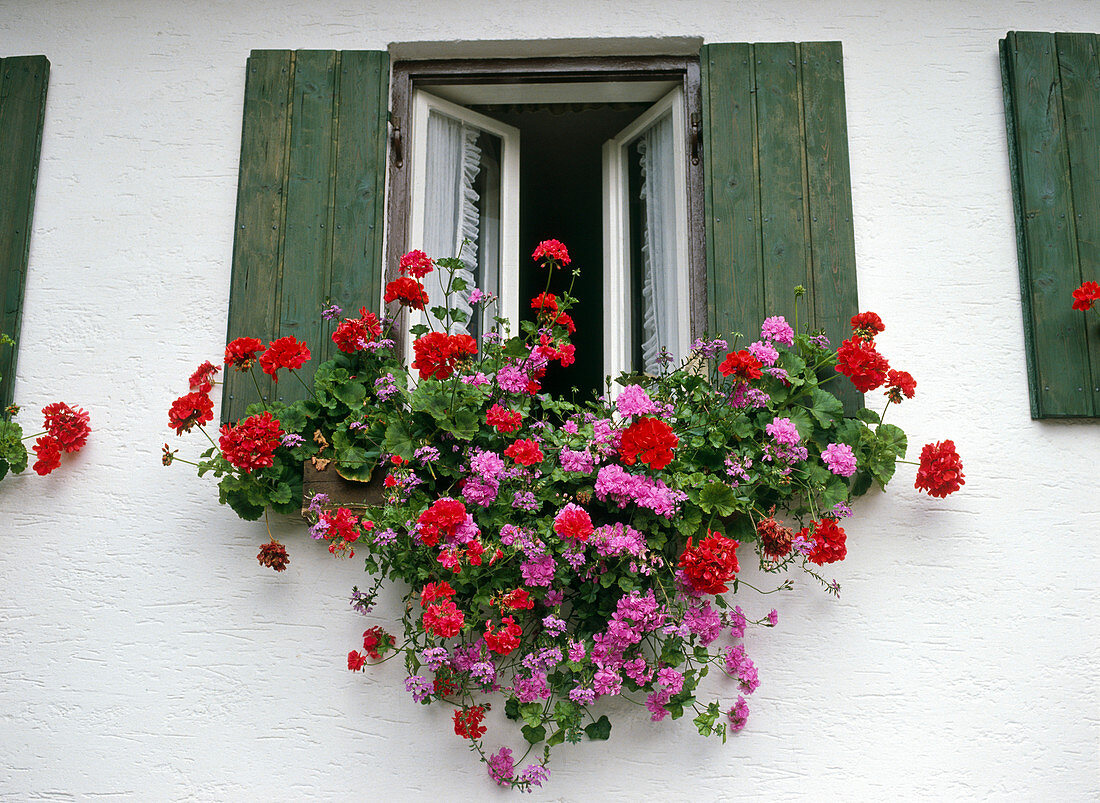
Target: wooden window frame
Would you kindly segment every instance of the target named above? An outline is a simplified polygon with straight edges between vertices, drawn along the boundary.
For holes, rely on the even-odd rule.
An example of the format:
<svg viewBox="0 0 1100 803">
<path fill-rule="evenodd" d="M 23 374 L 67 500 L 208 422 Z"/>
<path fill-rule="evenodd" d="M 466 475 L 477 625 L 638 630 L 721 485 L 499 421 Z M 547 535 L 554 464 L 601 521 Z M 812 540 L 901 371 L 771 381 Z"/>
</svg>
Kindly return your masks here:
<svg viewBox="0 0 1100 803">
<path fill-rule="evenodd" d="M 688 233 L 690 331 L 693 339 L 706 332 L 708 319 L 704 203 L 704 180 L 701 149 L 702 103 L 699 57 L 687 56 L 610 56 L 513 59 L 410 60 L 393 62 L 391 82 L 390 144 L 386 214 L 385 281 L 396 279 L 399 259 L 408 249 L 410 199 L 411 195 L 411 160 L 407 151 L 412 111 L 412 90 L 425 85 L 467 84 L 568 83 L 671 80 L 681 83 L 684 98 L 686 150 L 688 154 L 686 202 Z"/>
</svg>

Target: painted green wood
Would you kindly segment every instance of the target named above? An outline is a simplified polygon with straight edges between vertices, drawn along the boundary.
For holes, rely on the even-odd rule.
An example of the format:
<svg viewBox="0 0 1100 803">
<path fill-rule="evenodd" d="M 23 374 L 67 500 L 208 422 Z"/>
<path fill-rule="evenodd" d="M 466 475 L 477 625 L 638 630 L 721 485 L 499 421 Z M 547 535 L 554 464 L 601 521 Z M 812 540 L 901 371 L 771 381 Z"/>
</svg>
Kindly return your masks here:
<svg viewBox="0 0 1100 803">
<path fill-rule="evenodd" d="M 1040 418 L 1039 384 L 1036 378 L 1035 351 L 1033 340 L 1034 327 L 1031 318 L 1030 293 L 1026 290 L 1030 285 L 1023 222 L 1022 192 L 1019 171 L 1019 157 L 1017 150 L 1016 116 L 1012 85 L 1012 55 L 1006 38 L 999 41 L 999 50 L 1010 170 L 1017 246 L 1017 263 L 1019 271 L 1022 301 L 1021 306 L 1024 324 L 1025 356 L 1028 379 L 1030 411 L 1033 419 Z"/>
<path fill-rule="evenodd" d="M 823 43 L 714 44 L 705 46 L 701 54 L 704 124 L 704 176 L 710 329 L 720 335 L 737 330 L 753 339 L 764 316 L 779 314 L 796 321 L 793 288 L 800 284 L 808 292 L 798 305 L 799 328 L 823 328 L 835 345 L 850 334 L 849 319 L 858 311 L 851 195 L 841 49 L 839 42 Z M 832 387 L 850 413 L 862 406 L 862 395 L 848 384 L 837 381 Z"/>
<path fill-rule="evenodd" d="M 754 85 L 753 47 L 747 44 L 714 44 L 704 46 L 701 53 L 702 101 L 704 144 L 705 229 L 708 279 L 709 330 L 719 337 L 737 331 L 751 337 L 763 316 L 763 280 L 761 267 L 756 144 L 753 101 Z"/>
<path fill-rule="evenodd" d="M 1095 415 L 1091 393 L 1085 391 L 1091 381 L 1088 350 L 1079 312 L 1070 309 L 1071 292 L 1079 285 L 1080 269 L 1078 262 L 1060 77 L 1053 33 L 1010 33 L 1008 37 L 1007 60 L 1015 123 L 1018 186 L 1026 264 L 1021 265 L 1022 294 L 1031 326 L 1035 391 L 1038 417 L 1087 416 Z"/>
<path fill-rule="evenodd" d="M 293 87 L 290 152 L 287 188 L 285 234 L 281 271 L 279 337 L 293 336 L 315 349 L 322 341 L 321 309 L 327 294 L 331 242 L 330 215 L 335 164 L 333 147 L 336 55 L 335 51 L 297 51 Z M 302 382 L 284 374 L 278 383 L 276 398 L 284 404 L 308 396 L 306 385 L 312 386 L 312 378 L 319 361 L 314 357 L 297 372 Z"/>
<path fill-rule="evenodd" d="M 254 51 L 247 63 L 240 163 L 227 340 L 243 336 L 256 337 L 266 342 L 278 335 L 278 301 L 289 142 L 290 102 L 294 59 L 292 51 Z M 246 407 L 256 401 L 257 391 L 248 372 L 226 372 L 223 392 L 222 421 L 235 421 L 243 417 Z M 256 369 L 263 398 L 271 398 L 271 381 Z"/>
<path fill-rule="evenodd" d="M 755 44 L 756 84 L 756 118 L 759 143 L 759 167 L 764 311 L 766 315 L 782 315 L 794 322 L 796 309 L 795 286 L 802 286 L 812 293 L 813 288 L 808 231 L 804 211 L 805 200 L 804 139 L 802 133 L 802 103 L 797 48 L 794 43 Z M 812 305 L 802 304 L 802 308 L 812 310 Z"/>
<path fill-rule="evenodd" d="M 363 305 L 377 314 L 381 304 L 383 271 L 384 187 L 388 116 L 388 88 L 389 58 L 387 53 L 379 51 L 349 51 L 341 54 L 339 73 L 340 80 L 333 221 L 334 236 L 328 298 L 353 316 Z M 323 342 L 322 358 L 327 359 L 333 352 L 330 325 Z"/>
<path fill-rule="evenodd" d="M 320 319 L 321 307 L 334 300 L 350 313 L 365 305 L 377 311 L 381 297 L 383 210 L 388 94 L 388 55 L 382 51 L 254 51 L 249 61 L 242 140 L 241 173 L 228 337 L 247 335 L 269 340 L 290 335 L 307 342 L 314 356 L 297 374 L 310 385 L 316 366 L 332 355 L 331 323 Z M 228 376 L 222 420 L 236 420 L 256 395 L 251 378 L 243 374 Z M 276 388 L 266 376 L 260 378 L 263 393 L 287 404 L 309 393 L 300 381 L 282 372 Z"/>
<path fill-rule="evenodd" d="M 823 329 L 834 346 L 851 335 L 850 318 L 858 312 L 858 303 L 852 201 L 841 44 L 837 42 L 814 42 L 800 44 L 804 110 L 803 114 L 808 186 L 808 203 L 812 258 L 813 294 L 806 302 L 814 308 L 814 326 Z M 837 380 L 829 388 L 844 404 L 847 412 L 851 413 L 863 406 L 863 398 L 849 382 Z"/>
<path fill-rule="evenodd" d="M 1068 157 L 1070 165 L 1074 224 L 1080 274 L 1073 282 L 1100 281 L 1100 59 L 1098 55 L 1098 35 L 1086 33 L 1058 33 L 1055 37 L 1061 83 Z M 1093 415 L 1100 415 L 1100 326 L 1095 315 L 1078 315 L 1089 354 L 1089 371 L 1091 380 L 1084 390 L 1086 396 L 1091 395 Z"/>
<path fill-rule="evenodd" d="M 25 280 L 28 260 L 50 64 L 45 56 L 0 58 L 0 332 L 12 338 L 17 345 L 0 349 L 0 411 L 12 403 Z"/>
</svg>

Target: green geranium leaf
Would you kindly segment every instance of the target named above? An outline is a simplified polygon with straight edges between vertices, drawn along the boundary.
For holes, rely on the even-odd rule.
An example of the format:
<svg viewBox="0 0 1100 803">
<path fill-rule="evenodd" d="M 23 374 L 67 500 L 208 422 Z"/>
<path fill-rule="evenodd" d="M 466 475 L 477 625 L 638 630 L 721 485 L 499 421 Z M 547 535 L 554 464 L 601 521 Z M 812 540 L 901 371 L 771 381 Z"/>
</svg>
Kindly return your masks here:
<svg viewBox="0 0 1100 803">
<path fill-rule="evenodd" d="M 712 482 L 704 487 L 699 494 L 698 504 L 705 511 L 723 517 L 731 516 L 737 509 L 737 497 L 734 491 L 728 486 L 722 483 Z"/>
<path fill-rule="evenodd" d="M 508 719 L 515 720 L 519 719 L 519 707 L 520 705 L 518 699 L 514 698 L 509 698 L 505 704 L 505 714 Z"/>
<path fill-rule="evenodd" d="M 851 491 L 853 497 L 863 496 L 871 488 L 872 477 L 869 471 L 865 470 L 858 470 L 852 482 Z"/>
<path fill-rule="evenodd" d="M 451 285 L 451 292 L 461 292 L 467 289 L 468 285 L 466 280 L 459 276 L 455 276 L 452 280 Z"/>
<path fill-rule="evenodd" d="M 607 716 L 603 715 L 597 721 L 586 726 L 584 730 L 589 739 L 594 740 L 605 740 L 609 739 L 611 728 L 611 724 Z"/>
<path fill-rule="evenodd" d="M 536 744 L 542 741 L 546 738 L 546 730 L 544 726 L 540 725 L 536 726 L 526 725 L 520 729 L 524 737 L 530 744 Z"/>
<path fill-rule="evenodd" d="M 364 384 L 358 381 L 351 380 L 333 386 L 332 392 L 334 396 L 353 411 L 361 409 L 366 398 L 366 388 Z"/>
<path fill-rule="evenodd" d="M 387 427 L 382 447 L 382 451 L 389 454 L 394 454 L 411 461 L 415 448 L 412 437 L 404 425 L 400 420 L 394 420 Z"/>
<path fill-rule="evenodd" d="M 270 496 L 270 500 L 272 504 L 284 505 L 290 503 L 293 498 L 293 491 L 291 485 L 285 482 L 278 484 Z"/>
<path fill-rule="evenodd" d="M 0 457 L 13 473 L 20 473 L 26 468 L 28 461 L 28 452 L 22 440 L 23 434 L 22 428 L 17 423 L 9 421 L 0 421 Z"/>
<path fill-rule="evenodd" d="M 503 349 L 504 355 L 510 357 L 526 357 L 528 353 L 528 348 L 524 341 L 521 337 L 513 337 L 505 342 Z"/>
<path fill-rule="evenodd" d="M 821 426 L 827 428 L 832 426 L 843 418 L 843 405 L 836 397 L 824 390 L 816 387 L 811 392 L 811 413 Z"/>
<path fill-rule="evenodd" d="M 801 408 L 796 408 L 789 411 L 785 417 L 789 418 L 796 427 L 803 441 L 811 440 L 814 430 L 813 421 L 809 412 Z"/>
<path fill-rule="evenodd" d="M 878 413 L 866 407 L 856 411 L 856 417 L 869 424 L 876 424 L 880 423 L 880 417 Z"/>
<path fill-rule="evenodd" d="M 894 425 L 883 424 L 878 427 L 876 431 L 876 439 L 880 448 L 890 453 L 899 459 L 904 458 L 907 448 L 907 436 L 900 428 Z"/>
<path fill-rule="evenodd" d="M 361 482 L 369 482 L 377 465 L 380 455 L 379 450 L 375 449 L 369 450 L 362 450 L 365 455 L 362 464 L 357 467 L 347 466 L 340 463 L 336 465 L 337 474 L 343 478 L 349 480 Z"/>
<path fill-rule="evenodd" d="M 541 725 L 543 721 L 543 709 L 541 704 L 536 702 L 522 704 L 518 707 L 520 716 L 526 724 L 535 727 Z"/>
<path fill-rule="evenodd" d="M 439 428 L 451 433 L 461 440 L 470 440 L 479 432 L 479 420 L 474 411 L 467 407 L 457 409 L 452 419 L 437 420 Z"/>
<path fill-rule="evenodd" d="M 566 735 L 564 730 L 560 729 L 553 733 L 547 742 L 547 747 L 553 747 L 563 743 Z"/>
</svg>

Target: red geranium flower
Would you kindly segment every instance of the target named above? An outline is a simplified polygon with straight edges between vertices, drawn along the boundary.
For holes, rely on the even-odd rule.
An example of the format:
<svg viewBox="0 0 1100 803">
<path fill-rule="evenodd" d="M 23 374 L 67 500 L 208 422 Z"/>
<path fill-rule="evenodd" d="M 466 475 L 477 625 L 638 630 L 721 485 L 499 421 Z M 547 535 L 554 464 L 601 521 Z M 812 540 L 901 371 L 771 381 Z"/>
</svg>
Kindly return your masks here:
<svg viewBox="0 0 1100 803">
<path fill-rule="evenodd" d="M 717 369 L 724 376 L 728 377 L 732 375 L 742 379 L 749 380 L 759 379 L 762 375 L 762 364 L 748 350 L 742 350 L 729 353 Z"/>
<path fill-rule="evenodd" d="M 277 382 L 277 370 L 281 368 L 290 369 L 298 369 L 312 356 L 306 343 L 298 341 L 293 336 L 288 336 L 272 341 L 259 359 L 260 368 Z"/>
<path fill-rule="evenodd" d="M 540 242 L 532 254 L 532 259 L 536 261 L 544 259 L 551 264 L 557 262 L 563 265 L 568 265 L 571 261 L 566 246 L 556 239 L 551 239 Z"/>
<path fill-rule="evenodd" d="M 438 541 L 441 535 L 449 540 L 454 538 L 457 527 L 466 521 L 468 514 L 463 503 L 452 498 L 443 498 L 438 500 L 418 516 L 418 530 L 422 543 L 428 546 L 434 546 Z"/>
<path fill-rule="evenodd" d="M 443 599 L 448 599 L 453 596 L 456 592 L 446 581 L 427 583 L 421 591 L 420 599 L 422 607 L 427 607 L 428 603 Z"/>
<path fill-rule="evenodd" d="M 257 354 L 263 347 L 262 341 L 258 339 L 249 337 L 240 337 L 227 344 L 225 352 L 225 363 L 234 366 L 235 370 L 243 371 L 249 369 L 253 363 Z"/>
<path fill-rule="evenodd" d="M 623 464 L 632 465 L 638 460 L 654 469 L 662 469 L 674 458 L 673 450 L 679 442 L 670 425 L 663 421 L 649 416 L 642 416 L 623 432 L 620 447 L 620 454 Z"/>
<path fill-rule="evenodd" d="M 384 299 L 385 303 L 396 301 L 403 306 L 418 310 L 423 310 L 429 298 L 421 283 L 415 279 L 408 276 L 401 276 L 387 284 Z"/>
<path fill-rule="evenodd" d="M 272 541 L 261 546 L 261 550 L 257 556 L 259 563 L 278 572 L 284 571 L 289 562 L 289 557 L 284 545 L 272 539 Z"/>
<path fill-rule="evenodd" d="M 484 636 L 485 641 L 490 650 L 504 656 L 509 654 L 519 646 L 522 630 L 514 621 L 513 617 L 509 616 L 503 618 L 500 629 L 496 633 L 492 632 L 493 625 L 492 620 L 487 621 Z"/>
<path fill-rule="evenodd" d="M 439 332 L 429 332 L 413 342 L 415 359 L 411 366 L 419 370 L 421 379 L 433 377 L 444 380 L 452 376 L 458 366 L 477 353 L 477 343 L 469 334 L 449 335 Z"/>
<path fill-rule="evenodd" d="M 441 638 L 448 638 L 457 635 L 464 623 L 464 615 L 450 598 L 429 606 L 425 611 L 422 618 L 425 630 Z"/>
<path fill-rule="evenodd" d="M 890 370 L 887 375 L 887 383 L 888 387 L 885 394 L 892 403 L 900 403 L 904 394 L 904 398 L 913 398 L 915 394 L 916 383 L 913 377 L 907 372 L 902 371 Z"/>
<path fill-rule="evenodd" d="M 518 429 L 522 421 L 522 415 L 520 412 L 507 410 L 499 405 L 494 403 L 489 409 L 486 414 L 486 423 L 491 426 L 495 427 L 500 433 L 510 433 Z"/>
<path fill-rule="evenodd" d="M 376 316 L 364 307 L 360 309 L 360 318 L 356 319 L 345 318 L 337 327 L 332 336 L 332 340 L 340 351 L 347 353 L 353 353 L 364 348 L 366 344 L 375 341 L 381 334 L 382 328 Z"/>
<path fill-rule="evenodd" d="M 837 364 L 835 370 L 847 376 L 862 394 L 881 386 L 886 379 L 889 366 L 885 358 L 876 351 L 873 341 L 864 340 L 854 336 L 842 343 L 837 352 Z"/>
<path fill-rule="evenodd" d="M 481 724 L 486 710 L 484 706 L 478 705 L 455 711 L 453 716 L 455 734 L 464 738 L 472 740 L 478 739 L 486 732 L 486 728 Z"/>
<path fill-rule="evenodd" d="M 926 491 L 930 496 L 942 498 L 958 490 L 964 483 L 961 459 L 952 440 L 944 441 L 925 445 L 922 450 L 919 468 L 916 477 L 915 488 Z"/>
<path fill-rule="evenodd" d="M 61 452 L 60 445 L 56 439 L 49 435 L 44 435 L 35 441 L 33 449 L 38 459 L 33 466 L 33 470 L 41 476 L 47 475 L 59 466 Z"/>
<path fill-rule="evenodd" d="M 537 442 L 529 439 L 524 439 L 515 441 L 507 448 L 504 451 L 505 456 L 512 458 L 517 464 L 528 466 L 534 465 L 542 462 L 545 456 L 541 451 Z"/>
<path fill-rule="evenodd" d="M 556 516 L 553 523 L 553 529 L 560 536 L 564 538 L 570 538 L 580 541 L 586 541 L 593 530 L 593 524 L 589 515 L 583 508 L 573 503 L 568 503 Z"/>
<path fill-rule="evenodd" d="M 401 257 L 399 263 L 399 271 L 403 274 L 411 275 L 417 279 L 421 279 L 429 273 L 433 271 L 433 260 L 420 250 L 412 250 Z"/>
<path fill-rule="evenodd" d="M 196 369 L 189 379 L 189 384 L 190 390 L 205 393 L 209 393 L 213 388 L 213 380 L 216 374 L 221 370 L 221 366 L 216 366 L 210 362 L 206 361 Z"/>
<path fill-rule="evenodd" d="M 554 322 L 557 325 L 564 326 L 570 335 L 574 334 L 576 331 L 576 327 L 574 321 L 568 313 L 562 312 L 557 317 Z"/>
<path fill-rule="evenodd" d="M 559 346 L 558 353 L 558 358 L 561 366 L 566 367 L 572 365 L 575 361 L 575 346 L 569 343 L 563 343 Z"/>
<path fill-rule="evenodd" d="M 381 627 L 377 626 L 366 630 L 363 634 L 363 643 L 365 652 L 373 659 L 377 660 L 381 658 L 383 653 L 389 649 L 393 643 L 393 637 Z"/>
<path fill-rule="evenodd" d="M 543 292 L 531 300 L 531 308 L 542 314 L 552 315 L 558 311 L 558 306 L 556 297 L 553 293 Z"/>
<path fill-rule="evenodd" d="M 347 662 L 349 671 L 358 671 L 362 669 L 366 662 L 366 657 L 354 650 L 348 653 Z"/>
<path fill-rule="evenodd" d="M 193 392 L 179 398 L 172 403 L 169 412 L 169 419 L 170 427 L 176 431 L 178 435 L 190 430 L 196 424 L 200 425 L 213 420 L 213 406 L 209 397 L 205 393 Z"/>
<path fill-rule="evenodd" d="M 851 318 L 851 324 L 854 336 L 862 340 L 873 341 L 876 335 L 884 331 L 885 327 L 879 315 L 873 312 L 868 311 L 857 314 Z"/>
<path fill-rule="evenodd" d="M 529 592 L 525 589 L 521 588 L 517 588 L 501 597 L 500 602 L 501 608 L 517 610 L 527 610 L 534 608 L 534 602 L 530 599 Z"/>
<path fill-rule="evenodd" d="M 364 524 L 350 509 L 339 507 L 335 511 L 327 510 L 322 512 L 320 518 L 325 525 L 325 538 L 335 541 L 342 541 L 349 543 L 356 541 L 361 533 L 359 528 Z M 366 522 L 372 526 L 367 529 L 373 528 L 373 522 Z"/>
<path fill-rule="evenodd" d="M 685 578 L 696 591 L 706 594 L 719 594 L 728 591 L 728 583 L 740 569 L 735 551 L 740 543 L 719 533 L 708 530 L 708 535 L 694 548 L 690 536 L 678 564 L 684 571 Z"/>
<path fill-rule="evenodd" d="M 810 528 L 802 528 L 797 535 L 808 541 L 813 539 L 813 546 L 808 556 L 809 561 L 819 565 L 841 561 L 846 557 L 846 535 L 844 530 L 837 525 L 836 521 L 830 518 L 824 518 L 818 522 L 811 522 Z"/>
<path fill-rule="evenodd" d="M 255 469 L 273 466 L 273 453 L 280 444 L 282 433 L 278 419 L 273 419 L 269 410 L 261 414 L 251 416 L 242 420 L 235 426 L 223 425 L 220 431 L 219 446 L 225 459 L 231 464 L 247 473 L 251 473 Z"/>
<path fill-rule="evenodd" d="M 1086 281 L 1078 288 L 1071 293 L 1074 299 L 1072 306 L 1074 310 L 1086 311 L 1092 308 L 1095 301 L 1100 300 L 1100 284 L 1094 281 Z"/>
<path fill-rule="evenodd" d="M 85 445 L 90 431 L 89 424 L 89 414 L 80 408 L 73 408 L 63 402 L 57 402 L 43 407 L 42 412 L 45 417 L 45 428 L 51 437 L 55 439 L 62 450 L 70 453 L 78 451 Z"/>
<path fill-rule="evenodd" d="M 782 524 L 770 516 L 757 523 L 756 529 L 760 542 L 762 551 L 765 556 L 774 560 L 778 560 L 786 556 L 791 550 L 794 533 L 792 529 Z"/>
</svg>

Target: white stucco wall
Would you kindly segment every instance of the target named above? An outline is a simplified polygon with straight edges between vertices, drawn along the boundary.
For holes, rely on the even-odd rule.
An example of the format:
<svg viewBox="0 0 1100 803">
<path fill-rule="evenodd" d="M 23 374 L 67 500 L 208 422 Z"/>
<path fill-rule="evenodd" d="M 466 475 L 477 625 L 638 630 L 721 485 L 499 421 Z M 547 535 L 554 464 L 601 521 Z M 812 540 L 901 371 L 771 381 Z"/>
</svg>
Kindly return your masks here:
<svg viewBox="0 0 1100 803">
<path fill-rule="evenodd" d="M 558 748 L 543 799 L 736 799 L 768 796 L 855 799 L 1097 799 L 1100 795 L 1100 556 L 1099 422 L 1033 422 L 1029 415 L 997 43 L 1007 30 L 1100 30 L 1100 4 L 1085 2 L 884 2 L 579 0 L 448 2 L 35 2 L 1 0 L 0 55 L 47 54 L 52 64 L 16 390 L 28 432 L 41 405 L 60 398 L 91 410 L 94 433 L 87 448 L 47 479 L 27 474 L 0 483 L 0 796 L 6 799 L 503 799 L 453 732 L 446 712 L 415 706 L 403 691 L 397 662 L 354 676 L 344 664 L 367 622 L 345 605 L 350 586 L 363 580 L 359 560 L 337 564 L 289 519 L 275 528 L 293 552 L 289 571 L 276 576 L 254 560 L 264 526 L 240 522 L 186 466 L 160 467 L 167 408 L 196 364 L 221 353 L 227 307 L 245 62 L 251 48 L 383 48 L 394 41 L 691 36 L 714 42 L 835 39 L 843 41 L 861 306 L 884 317 L 883 353 L 919 379 L 919 396 L 894 415 L 916 445 L 951 436 L 965 459 L 967 485 L 947 501 L 916 494 L 906 465 L 888 494 L 861 501 L 848 528 L 849 557 L 833 571 L 844 587 L 839 603 L 808 583 L 783 598 L 747 598 L 740 604 L 760 615 L 778 606 L 780 627 L 750 634 L 748 645 L 762 679 L 747 729 L 725 745 L 698 737 L 688 721 L 651 723 L 621 710 L 610 743 Z M 183 453 L 200 451 L 198 438 L 183 438 Z M 391 625 L 381 604 L 371 622 Z"/>
</svg>

